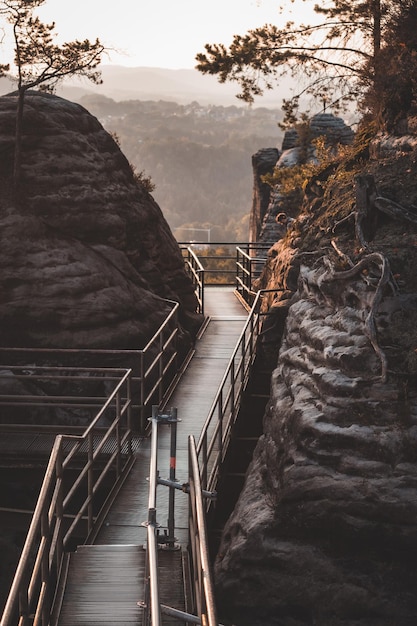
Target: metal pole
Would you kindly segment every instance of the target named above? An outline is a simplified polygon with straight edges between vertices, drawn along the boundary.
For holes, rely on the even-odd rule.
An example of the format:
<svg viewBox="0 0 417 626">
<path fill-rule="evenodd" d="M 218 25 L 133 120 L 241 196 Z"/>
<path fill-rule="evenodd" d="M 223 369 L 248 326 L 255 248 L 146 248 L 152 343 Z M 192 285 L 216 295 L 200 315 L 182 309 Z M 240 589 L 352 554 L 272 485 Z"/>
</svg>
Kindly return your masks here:
<svg viewBox="0 0 417 626">
<path fill-rule="evenodd" d="M 158 406 L 152 405 L 152 421 L 151 444 L 151 455 L 149 475 L 149 487 L 148 510 L 156 509 L 156 493 L 158 469 L 157 470 L 158 450 L 157 446 L 158 430 L 158 421 L 157 423 Z"/>
<path fill-rule="evenodd" d="M 158 472 L 157 467 L 158 450 L 157 446 L 158 442 L 158 407 L 154 405 L 152 409 L 151 457 L 150 463 L 149 480 L 148 514 L 147 531 L 147 564 L 149 576 L 149 590 L 146 594 L 146 603 L 150 600 L 151 618 L 152 626 L 158 626 L 162 623 L 161 619 L 158 580 L 157 553 L 156 528 L 156 502 L 157 476 Z M 149 611 L 149 604 L 147 608 Z"/>
<path fill-rule="evenodd" d="M 88 468 L 87 489 L 88 505 L 87 509 L 88 513 L 88 533 L 92 533 L 91 532 L 93 528 L 94 518 L 93 502 L 94 482 L 94 472 L 93 468 L 94 452 L 94 432 L 93 430 L 88 433 Z"/>
<path fill-rule="evenodd" d="M 151 519 L 150 519 L 147 531 L 149 567 L 150 581 L 151 579 L 150 590 L 151 620 L 152 626 L 159 626 L 162 624 L 160 603 L 159 591 L 158 574 L 157 541 L 155 531 L 156 521 L 155 516 L 151 510 L 150 513 Z"/>
<path fill-rule="evenodd" d="M 201 494 L 201 487 L 200 474 L 194 438 L 190 435 L 189 439 L 190 461 L 190 473 L 193 477 L 195 501 L 196 527 L 199 539 L 198 556 L 200 565 L 201 583 L 200 589 L 202 604 L 201 616 L 203 625 L 205 619 L 208 626 L 217 626 L 218 624 L 214 594 L 214 592 L 209 555 L 206 521 L 204 507 Z"/>
<path fill-rule="evenodd" d="M 207 436 L 207 432 L 204 432 L 202 451 L 203 457 L 203 468 L 201 480 L 203 488 L 203 489 L 207 489 L 208 467 L 208 456 L 207 443 L 208 445 Z"/>
<path fill-rule="evenodd" d="M 177 409 L 172 407 L 171 414 L 170 427 L 171 431 L 170 435 L 170 464 L 169 477 L 170 481 L 175 482 L 176 478 L 176 461 L 177 431 Z M 168 526 L 168 544 L 171 549 L 175 546 L 175 487 L 169 487 L 169 503 Z"/>
<path fill-rule="evenodd" d="M 145 399 L 146 395 L 145 388 L 145 371 L 144 354 L 143 349 L 140 354 L 140 425 L 139 423 L 140 434 L 143 435 L 145 434 L 146 425 L 145 422 Z"/>
<path fill-rule="evenodd" d="M 163 333 L 161 330 L 159 337 L 159 367 L 158 374 L 159 378 L 158 387 L 158 403 L 160 404 L 162 400 L 163 396 L 163 360 L 164 350 Z"/>
<path fill-rule="evenodd" d="M 205 315 L 204 314 L 204 309 L 205 305 L 204 301 L 205 285 L 205 274 L 204 270 L 200 273 L 201 287 L 201 314 Z"/>
<path fill-rule="evenodd" d="M 121 441 L 122 435 L 121 428 L 122 430 L 121 417 L 121 404 L 120 389 L 116 395 L 116 417 L 117 421 L 116 426 L 116 444 L 117 448 L 116 453 L 116 475 L 117 479 L 120 477 L 122 464 L 121 457 L 122 450 Z"/>
<path fill-rule="evenodd" d="M 253 274 L 252 260 L 249 256 L 249 283 L 248 287 L 250 291 L 252 290 Z"/>
<path fill-rule="evenodd" d="M 239 293 L 239 247 L 236 247 L 236 278 L 235 276 L 236 282 L 236 289 Z"/>
</svg>

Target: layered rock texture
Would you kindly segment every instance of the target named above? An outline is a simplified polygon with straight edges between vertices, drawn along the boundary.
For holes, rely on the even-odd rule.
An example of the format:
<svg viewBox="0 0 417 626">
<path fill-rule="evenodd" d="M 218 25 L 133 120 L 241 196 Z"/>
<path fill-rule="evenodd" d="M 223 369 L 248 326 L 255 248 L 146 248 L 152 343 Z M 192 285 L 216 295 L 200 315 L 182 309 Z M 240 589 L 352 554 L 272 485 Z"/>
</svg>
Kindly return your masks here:
<svg viewBox="0 0 417 626">
<path fill-rule="evenodd" d="M 312 117 L 309 123 L 307 145 L 300 147 L 302 143 L 306 144 L 306 139 L 300 138 L 300 131 L 294 128 L 286 131 L 280 151 L 276 148 L 265 148 L 258 151 L 252 158 L 252 165 L 254 178 L 253 191 L 253 200 L 250 223 L 249 241 L 267 245 L 271 245 L 283 235 L 282 227 L 276 223 L 276 216 L 285 209 L 289 216 L 298 214 L 298 207 L 294 208 L 282 194 L 278 185 L 271 193 L 271 187 L 261 179 L 266 174 L 271 174 L 275 168 L 281 168 L 290 167 L 299 163 L 302 151 L 307 151 L 307 158 L 315 159 L 315 151 L 311 141 L 319 137 L 326 137 L 329 146 L 348 145 L 352 143 L 354 134 L 351 128 L 339 117 L 326 113 L 321 113 Z"/>
<path fill-rule="evenodd" d="M 25 97 L 22 145 L 22 175 L 15 191 L 12 180 L 16 95 L 12 94 L 0 98 L 0 360 L 0 395 L 106 395 L 109 389 L 90 383 L 69 385 L 20 379 L 8 365 L 132 368 L 136 377 L 141 363 L 136 351 L 143 348 L 179 302 L 179 314 L 169 321 L 169 331 L 177 335 L 178 364 L 188 353 L 203 317 L 195 312 L 197 304 L 192 284 L 185 271 L 181 252 L 159 207 L 148 192 L 142 176 L 135 174 L 116 142 L 94 117 L 83 107 L 52 95 L 30 92 Z M 0 415 L 0 422 L 23 422 L 86 426 L 91 420 L 90 410 L 9 408 Z M 150 351 L 145 367 L 155 358 L 159 345 Z M 139 393 L 136 389 L 133 400 L 139 402 Z M 38 351 L 16 351 L 16 347 Z M 172 366 L 169 377 L 176 375 Z"/>
<path fill-rule="evenodd" d="M 180 302 L 183 338 L 186 344 L 199 321 L 195 315 L 196 303 L 192 286 L 185 272 L 180 250 L 158 206 L 135 174 L 113 138 L 106 132 L 96 118 L 81 106 L 51 95 L 29 91 L 25 100 L 22 151 L 22 176 L 17 195 L 12 190 L 12 175 L 16 94 L 0 97 L 0 210 L 1 230 L 0 261 L 0 346 L 72 348 L 142 348 L 172 308 L 172 301 Z"/>
<path fill-rule="evenodd" d="M 417 160 L 416 137 L 375 137 L 370 144 L 362 135 L 344 159 L 328 163 L 307 188 L 296 218 L 282 238 L 271 247 L 265 271 L 255 287 L 277 290 L 264 296 L 268 319 L 264 327 L 262 354 L 274 363 L 271 395 L 264 418 L 263 429 L 239 501 L 225 528 L 215 565 L 215 578 L 222 619 L 241 626 L 304 626 L 412 626 L 417 616 L 417 221 Z"/>
</svg>

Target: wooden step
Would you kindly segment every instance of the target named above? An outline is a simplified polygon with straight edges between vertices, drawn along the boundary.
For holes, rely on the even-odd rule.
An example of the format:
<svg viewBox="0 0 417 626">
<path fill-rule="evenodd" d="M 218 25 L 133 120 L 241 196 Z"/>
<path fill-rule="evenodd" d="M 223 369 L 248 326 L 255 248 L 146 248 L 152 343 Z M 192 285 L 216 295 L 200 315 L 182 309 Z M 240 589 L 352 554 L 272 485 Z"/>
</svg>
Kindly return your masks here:
<svg viewBox="0 0 417 626">
<path fill-rule="evenodd" d="M 91 546 L 79 546 L 76 552 L 71 553 L 64 595 L 58 622 L 59 626 L 89 625 L 93 626 L 100 624 L 142 624 L 143 609 L 137 604 L 144 599 L 143 581 L 145 573 L 145 552 L 142 546 L 134 545 L 93 545 Z"/>
<path fill-rule="evenodd" d="M 142 545 L 128 544 L 117 545 L 79 545 L 75 553 L 71 552 L 61 610 L 58 619 L 57 626 L 96 626 L 106 624 L 122 626 L 139 625 L 143 623 L 143 610 L 139 604 L 145 599 L 144 587 L 146 551 Z M 158 550 L 158 570 L 161 602 L 183 611 L 185 610 L 183 565 L 183 556 L 181 551 Z M 171 618 L 166 618 L 163 624 L 171 624 Z"/>
</svg>

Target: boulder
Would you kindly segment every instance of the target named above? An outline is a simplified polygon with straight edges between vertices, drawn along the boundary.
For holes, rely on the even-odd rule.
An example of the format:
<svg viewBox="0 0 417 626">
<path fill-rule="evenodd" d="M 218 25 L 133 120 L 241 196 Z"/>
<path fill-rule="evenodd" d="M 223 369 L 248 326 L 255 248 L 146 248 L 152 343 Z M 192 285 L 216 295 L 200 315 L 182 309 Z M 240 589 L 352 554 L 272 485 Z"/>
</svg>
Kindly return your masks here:
<svg viewBox="0 0 417 626">
<path fill-rule="evenodd" d="M 196 301 L 191 283 L 185 272 L 181 252 L 159 207 L 135 174 L 116 142 L 94 116 L 81 106 L 49 94 L 30 92 L 25 97 L 22 145 L 22 176 L 16 193 L 11 180 L 14 145 L 14 123 L 17 98 L 15 93 L 0 97 L 0 212 L 1 234 L 0 259 L 0 346 L 73 348 L 142 348 L 173 306 L 171 301 L 180 302 L 183 340 L 189 343 L 199 321 L 195 313 Z"/>
</svg>

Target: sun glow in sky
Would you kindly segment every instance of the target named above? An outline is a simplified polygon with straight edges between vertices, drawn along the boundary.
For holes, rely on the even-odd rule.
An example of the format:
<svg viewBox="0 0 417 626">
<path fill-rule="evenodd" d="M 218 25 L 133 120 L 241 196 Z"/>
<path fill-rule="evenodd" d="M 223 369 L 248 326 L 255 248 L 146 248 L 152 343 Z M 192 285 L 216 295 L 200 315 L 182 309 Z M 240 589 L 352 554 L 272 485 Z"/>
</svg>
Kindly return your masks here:
<svg viewBox="0 0 417 626">
<path fill-rule="evenodd" d="M 93 41 L 97 36 L 106 47 L 114 49 L 103 63 L 130 66 L 157 67 L 173 69 L 194 68 L 195 56 L 198 52 L 204 52 L 204 43 L 223 43 L 228 46 L 234 34 L 244 34 L 249 30 L 272 22 L 282 27 L 292 17 L 297 23 L 310 21 L 314 2 L 310 0 L 235 0 L 164 0 L 117 0 L 113 3 L 102 0 L 47 0 L 44 6 L 38 9 L 38 14 L 44 22 L 55 22 L 59 42 L 88 38 Z M 0 46 L 1 58 L 5 61 L 8 45 Z M 280 5 L 285 5 L 282 15 L 279 10 Z"/>
</svg>

